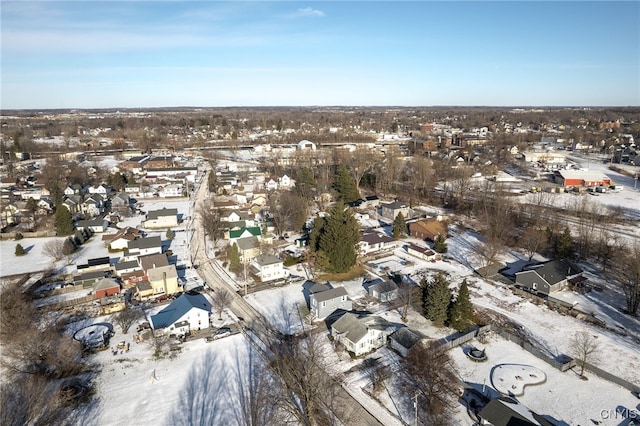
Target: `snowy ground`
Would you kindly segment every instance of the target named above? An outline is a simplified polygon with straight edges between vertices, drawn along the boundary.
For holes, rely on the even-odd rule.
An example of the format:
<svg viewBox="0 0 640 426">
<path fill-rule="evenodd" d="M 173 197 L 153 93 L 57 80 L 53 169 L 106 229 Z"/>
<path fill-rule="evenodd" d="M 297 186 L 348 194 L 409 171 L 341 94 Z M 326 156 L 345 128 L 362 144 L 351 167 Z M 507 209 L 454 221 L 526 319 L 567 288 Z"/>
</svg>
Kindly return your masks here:
<svg viewBox="0 0 640 426">
<path fill-rule="evenodd" d="M 558 420 L 562 420 L 564 425 L 584 425 L 593 424 L 591 419 L 602 421 L 601 425 L 613 425 L 624 424 L 619 420 L 606 419 L 601 416 L 602 409 L 612 413 L 620 406 L 635 410 L 640 401 L 627 390 L 587 372 L 588 380 L 581 380 L 576 372 L 569 370 L 563 373 L 525 351 L 514 343 L 505 340 L 495 334 L 491 334 L 486 344 L 473 340 L 468 343 L 478 348 L 485 348 L 489 360 L 480 363 L 470 360 L 465 354 L 465 347 L 454 348 L 451 353 L 461 377 L 474 384 L 481 392 L 484 384 L 486 395 L 491 384 L 491 374 L 496 366 L 517 364 L 530 366 L 540 370 L 546 375 L 546 383 L 526 387 L 522 396 L 515 398 L 538 414 L 551 416 Z M 472 421 L 467 416 L 468 422 L 463 424 L 471 425 Z M 461 421 L 466 419 L 460 417 Z"/>
</svg>

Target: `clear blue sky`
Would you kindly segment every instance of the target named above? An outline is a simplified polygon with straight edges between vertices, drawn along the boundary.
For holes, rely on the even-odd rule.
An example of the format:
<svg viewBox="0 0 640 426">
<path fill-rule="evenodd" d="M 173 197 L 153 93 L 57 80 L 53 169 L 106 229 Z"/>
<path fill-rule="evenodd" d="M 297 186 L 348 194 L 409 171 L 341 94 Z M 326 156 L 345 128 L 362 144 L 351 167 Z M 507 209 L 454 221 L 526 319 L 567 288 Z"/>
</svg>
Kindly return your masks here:
<svg viewBox="0 0 640 426">
<path fill-rule="evenodd" d="M 640 105 L 640 2 L 518 1 L 433 2 L 429 1 L 222 2 L 212 1 L 180 2 L 71 1 L 67 2 L 1 1 L 1 109 L 202 106 L 371 105 L 427 106 L 438 105 L 547 106 Z"/>
</svg>

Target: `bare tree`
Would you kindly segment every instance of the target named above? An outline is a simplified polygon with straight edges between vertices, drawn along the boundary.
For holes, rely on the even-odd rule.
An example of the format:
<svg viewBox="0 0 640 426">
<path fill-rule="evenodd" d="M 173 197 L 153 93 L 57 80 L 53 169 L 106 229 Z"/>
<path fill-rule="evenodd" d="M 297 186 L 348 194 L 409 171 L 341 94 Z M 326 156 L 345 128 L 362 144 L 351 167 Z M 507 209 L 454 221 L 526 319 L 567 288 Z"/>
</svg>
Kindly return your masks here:
<svg viewBox="0 0 640 426">
<path fill-rule="evenodd" d="M 214 208 L 212 201 L 208 200 L 203 202 L 199 205 L 197 213 L 200 215 L 202 226 L 211 240 L 213 246 L 215 247 L 216 243 L 223 235 L 224 231 L 218 210 Z"/>
<path fill-rule="evenodd" d="M 350 155 L 348 169 L 351 176 L 354 180 L 356 185 L 356 189 L 359 191 L 361 181 L 364 175 L 373 168 L 377 160 L 376 156 L 371 150 L 364 146 L 359 145 Z"/>
<path fill-rule="evenodd" d="M 128 304 L 126 304 L 125 309 L 113 315 L 113 321 L 121 327 L 123 334 L 127 334 L 129 329 L 135 322 L 144 317 L 144 313 L 139 309 Z"/>
<path fill-rule="evenodd" d="M 543 231 L 536 228 L 532 226 L 528 226 L 530 227 L 525 228 L 520 240 L 521 245 L 528 257 L 527 263 L 531 263 L 532 258 L 535 254 L 540 252 L 546 245 L 547 237 Z"/>
<path fill-rule="evenodd" d="M 616 275 L 620 283 L 625 296 L 627 313 L 635 316 L 640 305 L 640 242 L 635 241 L 633 245 L 621 251 L 624 253 L 617 257 Z"/>
<path fill-rule="evenodd" d="M 407 321 L 407 318 L 410 307 L 414 304 L 419 293 L 419 287 L 411 283 L 401 282 L 398 286 L 398 300 L 400 311 L 401 320 L 405 322 Z"/>
<path fill-rule="evenodd" d="M 593 360 L 595 354 L 598 349 L 598 343 L 594 335 L 585 330 L 583 330 L 576 333 L 570 341 L 570 350 L 580 369 L 579 377 L 584 377 L 584 372 L 586 364 Z"/>
<path fill-rule="evenodd" d="M 280 385 L 282 390 L 275 397 L 275 402 L 277 406 L 300 424 L 307 426 L 328 425 L 333 424 L 331 410 L 332 404 L 336 400 L 335 395 L 340 386 L 325 371 L 326 355 L 316 336 L 311 334 L 303 336 L 282 335 L 271 347 L 274 357 L 270 364 L 270 368 Z"/>
<path fill-rule="evenodd" d="M 218 314 L 218 319 L 222 321 L 222 314 L 225 308 L 229 306 L 232 301 L 231 293 L 223 289 L 221 289 L 214 292 L 213 297 L 213 304 Z"/>
<path fill-rule="evenodd" d="M 66 238 L 55 238 L 57 239 L 50 240 L 45 243 L 42 248 L 42 254 L 50 258 L 55 262 L 61 260 L 66 257 L 65 250 L 65 244 Z"/>
<path fill-rule="evenodd" d="M 401 362 L 401 372 L 408 396 L 416 399 L 418 416 L 422 424 L 435 424 L 442 425 L 451 423 L 450 413 L 453 407 L 459 392 L 458 380 L 451 360 L 447 350 L 436 342 L 415 345 Z"/>
</svg>

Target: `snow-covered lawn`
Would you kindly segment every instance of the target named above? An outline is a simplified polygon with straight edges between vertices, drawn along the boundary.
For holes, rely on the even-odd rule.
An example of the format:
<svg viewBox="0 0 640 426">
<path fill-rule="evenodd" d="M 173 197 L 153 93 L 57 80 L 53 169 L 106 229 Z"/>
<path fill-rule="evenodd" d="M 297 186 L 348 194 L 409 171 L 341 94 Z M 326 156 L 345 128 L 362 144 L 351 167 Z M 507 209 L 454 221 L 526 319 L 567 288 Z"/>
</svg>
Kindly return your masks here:
<svg viewBox="0 0 640 426">
<path fill-rule="evenodd" d="M 485 348 L 489 360 L 480 363 L 470 360 L 465 354 L 465 346 L 454 348 L 450 352 L 455 362 L 460 377 L 473 384 L 480 392 L 486 384 L 485 393 L 488 394 L 493 372 L 493 381 L 497 388 L 496 377 L 502 377 L 502 371 L 496 375 L 495 368 L 517 364 L 529 366 L 544 373 L 547 382 L 524 388 L 522 395 L 515 398 L 535 412 L 542 415 L 549 415 L 570 425 L 583 425 L 592 424 L 591 419 L 602 421 L 601 425 L 618 425 L 621 420 L 605 419 L 600 415 L 603 409 L 613 413 L 619 405 L 634 410 L 640 401 L 626 389 L 598 377 L 587 371 L 588 380 L 582 380 L 575 371 L 569 370 L 563 373 L 530 354 L 514 343 L 503 339 L 492 333 L 485 344 L 472 340 L 467 344 L 480 348 Z M 504 377 L 505 391 L 511 390 L 515 395 L 518 385 L 514 391 L 510 386 L 524 382 L 514 378 L 518 375 L 524 378 L 519 370 L 517 375 L 509 366 L 504 372 L 507 376 L 511 376 L 515 379 L 510 381 Z"/>
</svg>

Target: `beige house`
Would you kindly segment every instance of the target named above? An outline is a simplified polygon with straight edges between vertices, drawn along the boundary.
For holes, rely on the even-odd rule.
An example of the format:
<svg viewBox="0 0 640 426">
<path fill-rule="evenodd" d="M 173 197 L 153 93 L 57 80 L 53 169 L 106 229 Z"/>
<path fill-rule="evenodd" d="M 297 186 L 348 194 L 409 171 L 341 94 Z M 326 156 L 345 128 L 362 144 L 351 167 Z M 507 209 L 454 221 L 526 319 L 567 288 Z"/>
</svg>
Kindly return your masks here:
<svg viewBox="0 0 640 426">
<path fill-rule="evenodd" d="M 181 292 L 184 290 L 178 284 L 178 276 L 174 265 L 168 265 L 149 269 L 147 272 L 147 280 L 136 283 L 136 296 L 142 300 L 163 295 L 169 295 Z"/>
</svg>

